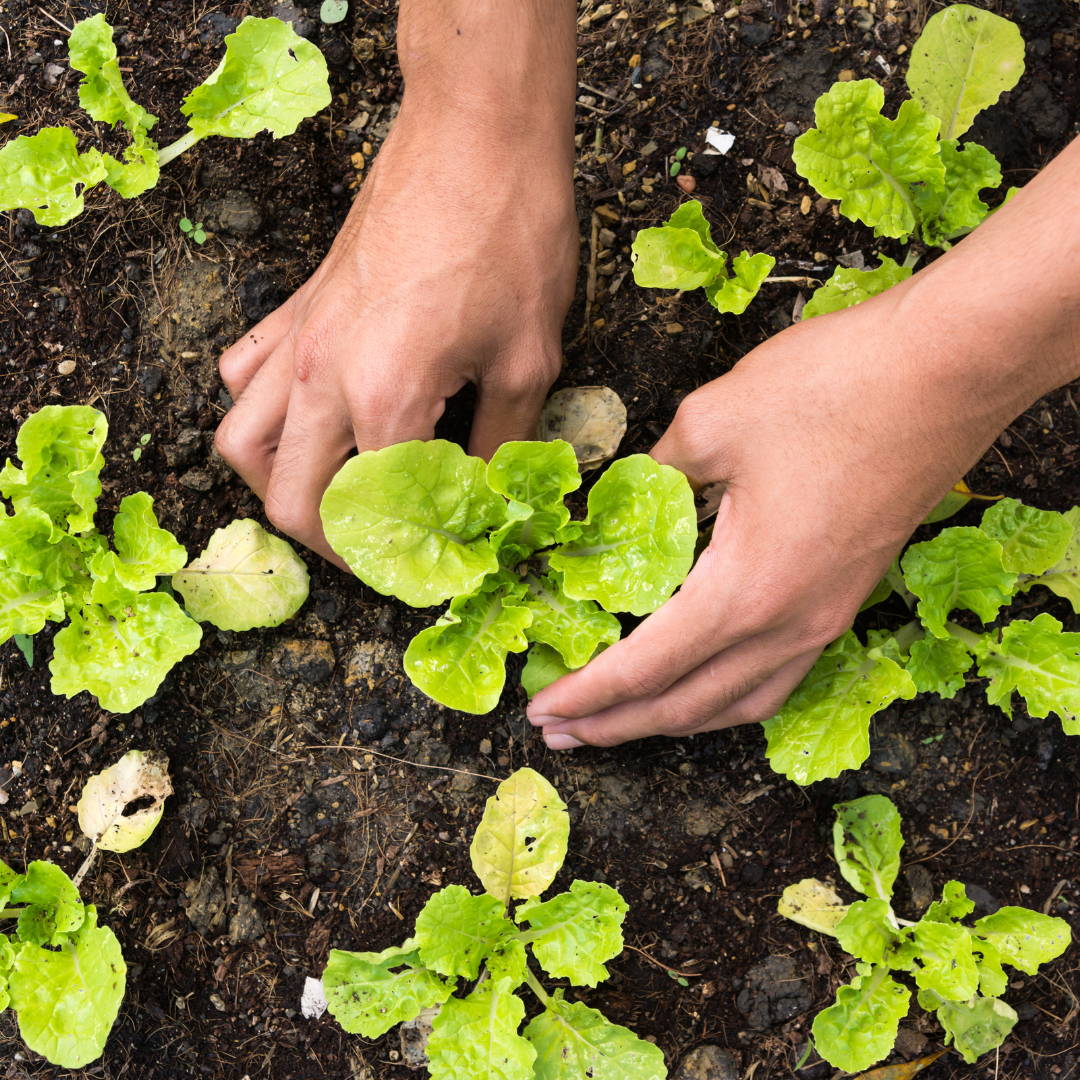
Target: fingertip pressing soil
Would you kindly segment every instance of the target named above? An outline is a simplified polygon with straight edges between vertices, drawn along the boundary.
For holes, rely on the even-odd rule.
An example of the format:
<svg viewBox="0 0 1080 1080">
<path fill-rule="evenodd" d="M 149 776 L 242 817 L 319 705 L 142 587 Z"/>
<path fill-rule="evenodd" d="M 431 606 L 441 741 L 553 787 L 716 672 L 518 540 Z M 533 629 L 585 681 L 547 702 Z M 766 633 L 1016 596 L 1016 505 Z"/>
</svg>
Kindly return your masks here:
<svg viewBox="0 0 1080 1080">
<path fill-rule="evenodd" d="M 330 947 L 380 949 L 404 938 L 428 894 L 447 883 L 474 884 L 466 848 L 494 782 L 522 764 L 543 771 L 571 806 L 571 852 L 557 885 L 578 877 L 616 884 L 630 902 L 625 953 L 586 1001 L 662 1046 L 673 1069 L 704 1045 L 728 1052 L 711 1059 L 739 1078 L 832 1077 L 816 1056 L 796 1072 L 813 1017 L 853 972 L 837 945 L 776 915 L 781 889 L 804 876 L 837 878 L 829 852 L 833 802 L 874 791 L 891 795 L 903 814 L 906 843 L 897 910 L 916 916 L 949 878 L 964 881 L 983 912 L 1008 902 L 1060 914 L 1080 932 L 1080 741 L 1018 710 L 1011 722 L 971 687 L 950 703 L 921 698 L 891 707 L 875 721 L 867 767 L 803 790 L 769 772 L 756 728 L 565 755 L 548 752 L 524 719 L 524 695 L 514 687 L 490 716 L 467 717 L 431 704 L 400 673 L 407 640 L 432 618 L 381 597 L 309 556 L 314 593 L 298 619 L 272 632 L 213 632 L 151 702 L 127 717 L 105 714 L 84 694 L 69 702 L 48 692 L 48 634 L 39 635 L 32 670 L 11 643 L 0 649 L 0 830 L 7 862 L 52 857 L 72 873 L 84 856 L 72 808 L 87 777 L 135 746 L 169 755 L 176 792 L 154 837 L 139 852 L 101 857 L 82 887 L 120 937 L 129 967 L 127 996 L 101 1061 L 67 1074 L 22 1049 L 11 1013 L 0 1014 L 0 1079 L 72 1075 L 96 1080 L 406 1078 L 396 1032 L 371 1042 L 299 1013 L 304 977 L 320 974 Z M 180 132 L 180 99 L 218 63 L 224 37 L 246 13 L 290 18 L 327 53 L 334 104 L 286 140 L 209 140 L 167 169 L 159 188 L 131 202 L 95 190 L 85 215 L 63 229 L 38 228 L 27 213 L 0 217 L 0 443 L 11 452 L 18 423 L 46 403 L 91 403 L 109 415 L 104 518 L 128 492 L 148 489 L 164 522 L 194 551 L 233 516 L 262 516 L 257 501 L 212 452 L 212 434 L 230 402 L 216 374 L 216 355 L 305 281 L 328 248 L 400 99 L 390 0 L 362 0 L 339 25 L 320 25 L 316 5 L 229 4 L 211 11 L 168 0 L 155 4 L 105 3 L 136 98 L 161 118 L 154 135 L 164 142 Z M 580 292 L 567 325 L 564 385 L 604 383 L 619 391 L 630 412 L 624 452 L 648 450 L 684 396 L 791 321 L 798 285 L 769 285 L 743 318 L 719 317 L 699 299 L 637 290 L 629 273 L 629 246 L 636 229 L 662 221 L 684 196 L 667 172 L 680 145 L 719 244 L 775 254 L 778 274 L 822 277 L 842 257 L 873 256 L 867 231 L 842 219 L 793 172 L 790 141 L 811 124 L 813 100 L 837 78 L 879 78 L 895 108 L 911 43 L 934 5 L 908 0 L 843 4 L 745 0 L 730 13 L 706 2 L 582 4 L 576 188 L 583 236 Z M 1017 19 L 1029 46 L 1022 84 L 979 120 L 972 135 L 1002 157 L 1006 184 L 1022 184 L 1076 134 L 1080 120 L 1080 11 L 1069 0 L 1019 0 L 986 6 Z M 1007 996 L 1022 1020 L 998 1053 L 972 1067 L 950 1052 L 922 1074 L 930 1080 L 1065 1080 L 1080 1075 L 1080 972 L 1075 949 L 1036 977 L 1017 976 Z M 101 8 L 81 0 L 55 5 L 0 1 L 0 108 L 19 115 L 4 137 L 74 120 L 86 137 L 108 137 L 80 115 L 61 28 Z M 1077 387 L 1050 394 L 1013 423 L 968 478 L 972 487 L 1060 510 L 1080 503 Z M 904 1022 L 896 1061 L 940 1048 L 937 1026 L 916 1010 Z M 704 155 L 704 131 L 714 123 L 737 138 L 728 155 Z M 199 246 L 179 232 L 180 217 L 203 222 L 209 238 Z M 468 401 L 451 410 L 450 431 L 461 434 Z M 1077 629 L 1067 605 L 1048 609 Z"/>
</svg>

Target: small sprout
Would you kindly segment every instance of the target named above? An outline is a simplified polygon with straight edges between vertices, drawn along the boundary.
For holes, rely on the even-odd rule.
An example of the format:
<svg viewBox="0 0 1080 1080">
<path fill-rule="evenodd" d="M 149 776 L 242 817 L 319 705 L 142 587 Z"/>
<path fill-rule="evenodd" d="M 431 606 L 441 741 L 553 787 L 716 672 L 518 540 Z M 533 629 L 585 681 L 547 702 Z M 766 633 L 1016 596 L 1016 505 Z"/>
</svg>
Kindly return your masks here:
<svg viewBox="0 0 1080 1080">
<path fill-rule="evenodd" d="M 348 12 L 348 4 L 347 0 L 324 0 L 320 8 L 319 15 L 321 21 L 325 24 L 330 25 L 339 23 L 344 20 Z"/>
<path fill-rule="evenodd" d="M 669 169 L 669 176 L 673 178 L 677 177 L 681 171 L 682 166 L 680 161 L 676 160 L 671 165 Z"/>
<path fill-rule="evenodd" d="M 141 458 L 143 452 L 143 448 L 147 446 L 151 439 L 151 433 L 145 433 L 138 439 L 138 445 L 132 451 L 132 457 L 133 461 L 138 462 Z"/>
<path fill-rule="evenodd" d="M 686 158 L 688 151 L 687 146 L 681 146 L 676 151 L 674 156 L 676 161 L 682 162 Z"/>
<path fill-rule="evenodd" d="M 201 245 L 206 239 L 206 234 L 202 222 L 197 222 L 193 223 L 188 217 L 182 217 L 179 222 L 179 227 L 181 231 L 196 243 Z"/>
</svg>

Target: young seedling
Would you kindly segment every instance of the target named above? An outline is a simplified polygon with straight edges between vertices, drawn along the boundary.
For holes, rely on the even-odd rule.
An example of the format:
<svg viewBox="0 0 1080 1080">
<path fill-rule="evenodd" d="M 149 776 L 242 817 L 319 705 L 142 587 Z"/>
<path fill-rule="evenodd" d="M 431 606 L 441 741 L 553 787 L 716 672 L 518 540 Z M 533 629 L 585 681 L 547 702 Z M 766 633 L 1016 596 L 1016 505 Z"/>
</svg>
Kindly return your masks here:
<svg viewBox="0 0 1080 1080">
<path fill-rule="evenodd" d="M 95 149 L 79 151 L 75 132 L 67 126 L 48 127 L 31 136 L 18 136 L 0 148 L 0 209 L 29 208 L 39 225 L 64 225 L 83 211 L 85 193 L 102 181 L 125 198 L 133 198 L 157 184 L 161 168 L 202 139 L 214 135 L 247 139 L 266 129 L 276 138 L 293 134 L 300 122 L 330 104 L 327 66 L 318 48 L 278 19 L 247 17 L 225 40 L 226 52 L 217 69 L 185 98 L 180 109 L 188 117 L 189 131 L 162 149 L 148 134 L 158 119 L 133 101 L 125 87 L 112 30 L 102 13 L 74 24 L 68 45 L 71 66 L 83 74 L 79 90 L 80 104 L 94 121 L 122 126 L 132 138 L 121 159 Z"/>
<path fill-rule="evenodd" d="M 197 244 L 203 244 L 206 239 L 206 234 L 204 230 L 202 222 L 193 223 L 188 217 L 182 217 L 179 221 L 179 230 Z"/>
<path fill-rule="evenodd" d="M 20 1034 L 27 1047 L 63 1068 L 79 1068 L 101 1056 L 125 991 L 126 967 L 119 942 L 111 929 L 97 924 L 97 908 L 82 901 L 78 885 L 97 850 L 128 851 L 146 842 L 161 815 L 164 798 L 172 791 L 163 757 L 132 750 L 120 762 L 87 781 L 78 805 L 80 826 L 93 844 L 91 854 L 74 880 L 53 862 L 33 860 L 21 875 L 0 860 L 0 928 L 11 928 L 0 934 L 0 1010 L 10 1007 L 17 1015 Z M 129 804 L 150 795 L 152 806 L 124 815 Z"/>
<path fill-rule="evenodd" d="M 45 406 L 22 425 L 16 438 L 21 467 L 9 460 L 0 475 L 0 644 L 16 635 L 35 636 L 48 622 L 67 623 L 55 636 L 50 664 L 52 692 L 70 697 L 86 689 L 109 711 L 124 713 L 136 708 L 155 693 L 170 668 L 197 648 L 202 632 L 197 619 L 228 629 L 278 625 L 296 612 L 309 592 L 305 565 L 286 542 L 271 536 L 253 521 L 237 521 L 215 535 L 203 555 L 188 567 L 187 550 L 157 521 L 151 496 L 143 491 L 124 497 L 114 518 L 112 542 L 94 526 L 108 421 L 98 410 L 84 406 Z M 187 603 L 187 613 L 170 593 L 156 590 L 160 578 L 169 576 Z M 243 541 L 222 554 L 220 536 L 229 532 Z"/>
<path fill-rule="evenodd" d="M 151 440 L 151 433 L 145 433 L 139 437 L 137 446 L 132 451 L 132 460 L 136 462 L 140 461 L 144 450 Z"/>
<path fill-rule="evenodd" d="M 948 527 L 932 540 L 910 546 L 872 594 L 864 608 L 897 594 L 915 617 L 896 630 L 869 630 L 865 644 L 850 630 L 829 646 L 777 715 L 764 723 L 771 767 L 801 785 L 837 775 L 846 768 L 858 768 L 868 756 L 870 718 L 895 700 L 926 691 L 951 700 L 964 684 L 973 667 L 986 681 L 987 700 L 1010 716 L 1013 692 L 1018 693 L 1033 718 L 1058 717 L 1066 734 L 1080 735 L 1080 633 L 1066 632 L 1059 620 L 1045 612 L 976 633 L 948 618 L 958 608 L 974 613 L 985 624 L 994 623 L 1010 600 L 1038 586 L 1065 598 L 1080 615 L 1080 506 L 1061 514 L 1029 507 L 1013 499 L 1003 499 L 986 510 L 979 526 Z"/>
<path fill-rule="evenodd" d="M 568 891 L 541 900 L 565 860 L 569 827 L 568 813 L 556 790 L 539 774 L 525 767 L 509 777 L 489 800 L 470 848 L 471 863 L 485 891 L 478 895 L 457 884 L 434 893 L 416 918 L 414 935 L 402 944 L 373 954 L 332 950 L 322 978 L 329 1011 L 346 1031 L 374 1038 L 438 1005 L 427 1049 L 432 1080 L 488 1077 L 503 1080 L 660 1080 L 667 1075 L 662 1051 L 580 1002 L 566 1000 L 562 988 L 549 994 L 533 966 L 533 961 L 550 976 L 591 988 L 609 976 L 606 964 L 623 952 L 621 925 L 628 907 L 618 891 L 603 883 L 575 880 Z M 543 1009 L 520 1031 L 526 1005 L 516 992 L 524 983 L 533 992 Z"/>
<path fill-rule="evenodd" d="M 897 917 L 890 903 L 900 865 L 901 819 L 895 806 L 886 796 L 872 795 L 835 806 L 834 853 L 841 875 L 851 887 L 868 898 L 847 905 L 827 883 L 808 878 L 785 889 L 778 906 L 780 914 L 814 930 L 833 936 L 856 961 L 856 978 L 838 990 L 835 1003 L 818 1014 L 811 1028 L 818 1053 L 830 1064 L 847 1072 L 858 1073 L 886 1057 L 895 1045 L 899 1023 L 908 1012 L 912 991 L 892 973 L 909 974 L 918 988 L 918 1006 L 935 1013 L 945 1033 L 945 1040 L 969 1063 L 1002 1044 L 1018 1019 L 1015 1011 L 1001 999 L 1007 988 L 1006 965 L 1029 975 L 1064 952 L 1072 940 L 1066 921 L 1021 907 L 1005 906 L 967 926 L 962 922 L 976 907 L 959 881 L 946 882 L 942 895 L 915 923 Z"/>
</svg>

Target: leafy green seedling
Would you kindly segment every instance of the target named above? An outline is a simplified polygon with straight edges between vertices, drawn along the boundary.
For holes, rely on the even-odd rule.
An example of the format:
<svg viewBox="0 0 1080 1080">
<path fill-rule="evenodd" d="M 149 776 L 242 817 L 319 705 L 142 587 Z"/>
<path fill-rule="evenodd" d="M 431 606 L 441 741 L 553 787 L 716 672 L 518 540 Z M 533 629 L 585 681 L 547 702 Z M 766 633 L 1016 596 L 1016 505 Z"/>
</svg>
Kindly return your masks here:
<svg viewBox="0 0 1080 1080">
<path fill-rule="evenodd" d="M 728 256 L 712 241 L 711 230 L 699 201 L 691 200 L 681 205 L 662 226 L 640 230 L 633 241 L 632 252 L 634 280 L 641 287 L 684 290 L 703 289 L 710 304 L 720 312 L 740 314 L 746 309 L 775 265 L 775 258 L 763 253 L 751 255 L 745 250 L 732 259 L 731 274 L 728 269 Z"/>
<path fill-rule="evenodd" d="M 864 644 L 852 630 L 829 646 L 776 716 L 764 723 L 768 758 L 773 768 L 801 785 L 837 775 L 846 768 L 858 768 L 869 755 L 869 719 L 894 701 L 928 691 L 948 700 L 955 696 L 973 668 L 985 679 L 987 700 L 1010 716 L 1013 693 L 1018 693 L 1033 718 L 1058 717 L 1066 734 L 1080 735 L 1080 633 L 1066 632 L 1061 622 L 1046 612 L 977 633 L 948 618 L 955 609 L 971 611 L 984 623 L 994 623 L 1005 606 L 1018 595 L 1039 586 L 1065 598 L 1080 615 L 1080 506 L 1061 514 L 1034 508 L 1005 498 L 985 511 L 979 527 L 947 527 L 934 539 L 910 546 L 873 595 L 876 603 L 896 593 L 915 617 L 895 631 L 870 630 Z"/>
<path fill-rule="evenodd" d="M 320 20 L 325 24 L 330 25 L 342 22 L 348 13 L 348 0 L 323 0 L 319 14 Z"/>
<path fill-rule="evenodd" d="M 152 437 L 150 433 L 145 433 L 139 437 L 137 446 L 132 451 L 132 457 L 133 461 L 138 462 L 141 458 L 144 449 L 149 443 Z"/>
<path fill-rule="evenodd" d="M 114 518 L 112 542 L 94 526 L 108 421 L 100 411 L 86 406 L 47 406 L 28 418 L 18 431 L 17 446 L 21 467 L 9 460 L 0 475 L 0 644 L 16 635 L 35 636 L 48 622 L 67 623 L 55 636 L 50 666 L 52 692 L 70 697 L 86 689 L 110 712 L 129 712 L 155 693 L 170 668 L 197 648 L 202 634 L 197 618 L 225 628 L 277 625 L 294 614 L 307 596 L 307 573 L 301 560 L 284 541 L 269 536 L 254 522 L 234 522 L 246 531 L 251 561 L 234 556 L 218 563 L 208 550 L 189 567 L 187 551 L 156 519 L 151 496 L 143 491 L 124 497 Z M 157 590 L 159 578 L 173 575 L 174 586 L 188 599 L 188 614 L 170 593 Z M 228 596 L 229 613 L 202 600 L 206 593 Z M 261 557 L 267 547 L 278 555 L 268 562 Z M 192 600 L 184 589 L 200 594 Z"/>
<path fill-rule="evenodd" d="M 203 244 L 206 239 L 206 234 L 202 222 L 193 223 L 188 217 L 182 217 L 179 221 L 179 230 L 197 244 Z"/>
<path fill-rule="evenodd" d="M 82 73 L 79 102 L 93 120 L 115 126 L 119 123 L 132 138 L 121 159 L 95 149 L 79 151 L 75 132 L 69 127 L 48 127 L 31 136 L 18 136 L 0 148 L 0 210 L 28 208 L 40 225 L 59 226 L 83 212 L 85 193 L 102 181 L 126 199 L 140 194 L 157 184 L 161 168 L 206 136 L 249 138 L 266 129 L 275 139 L 292 134 L 301 121 L 323 109 L 331 101 L 326 63 L 318 48 L 279 19 L 247 17 L 225 40 L 226 52 L 217 69 L 185 98 L 180 109 L 188 118 L 189 130 L 170 145 L 160 148 L 149 134 L 158 119 L 132 100 L 123 80 L 111 27 L 102 13 L 74 24 L 68 44 L 71 66 Z"/>
<path fill-rule="evenodd" d="M 945 248 L 974 229 L 991 212 L 980 193 L 1001 183 L 1001 169 L 993 154 L 978 143 L 959 141 L 980 111 L 996 103 L 1001 93 L 1015 86 L 1024 71 L 1024 42 L 1015 24 L 991 12 L 966 4 L 955 4 L 932 15 L 913 48 L 906 81 L 912 98 L 902 103 L 895 119 L 883 116 L 884 90 L 872 79 L 836 83 L 815 104 L 815 126 L 795 140 L 792 157 L 797 170 L 821 196 L 838 200 L 841 215 L 873 228 L 875 236 L 907 240 L 915 234 L 928 246 Z M 803 312 L 804 318 L 839 310 L 879 293 L 910 276 L 916 258 L 912 254 L 901 264 L 879 255 L 880 266 L 867 270 L 840 268 L 814 293 Z"/>
<path fill-rule="evenodd" d="M 505 443 L 487 463 L 447 441 L 404 443 L 352 457 L 330 483 L 321 504 L 322 524 L 329 543 L 363 582 L 418 608 L 452 600 L 440 620 L 414 637 L 403 658 L 407 675 L 425 694 L 453 708 L 480 714 L 495 708 L 504 684 L 506 655 L 532 647 L 523 679 L 531 694 L 569 670 L 583 666 L 600 649 L 619 639 L 622 628 L 612 612 L 650 613 L 672 594 L 691 568 L 697 531 L 692 491 L 682 472 L 640 454 L 614 462 L 589 491 L 587 518 L 572 523 L 563 498 L 582 484 L 573 447 L 564 441 Z"/>
<path fill-rule="evenodd" d="M 0 860 L 0 927 L 11 926 L 7 933 L 0 932 L 0 1010 L 10 1007 L 17 1015 L 20 1034 L 27 1046 L 61 1068 L 79 1068 L 100 1057 L 124 996 L 127 969 L 114 931 L 97 924 L 97 908 L 82 901 L 78 887 L 98 850 L 126 852 L 145 843 L 161 815 L 164 798 L 172 792 L 164 757 L 133 750 L 113 766 L 89 779 L 78 803 L 79 825 L 94 847 L 74 880 L 51 861 L 32 861 L 21 875 Z M 153 805 L 125 814 L 133 802 L 150 797 Z"/>
<path fill-rule="evenodd" d="M 916 923 L 898 918 L 891 905 L 893 886 L 900 868 L 901 820 L 895 805 L 886 796 L 872 795 L 835 806 L 834 853 L 842 878 L 867 898 L 846 905 L 829 885 L 811 878 L 786 888 L 777 907 L 781 915 L 833 938 L 856 959 L 856 977 L 838 990 L 835 1003 L 817 1015 L 812 1028 L 817 1050 L 828 1063 L 847 1072 L 861 1072 L 888 1055 L 896 1040 L 899 1023 L 908 1012 L 912 990 L 892 974 L 905 973 L 913 978 L 921 1007 L 936 1014 L 949 1044 L 969 1063 L 1002 1044 L 1017 1020 L 1017 1013 L 1001 999 L 1007 988 L 1006 965 L 1030 975 L 1065 951 L 1072 939 L 1067 922 L 1021 907 L 1006 906 L 967 925 L 962 922 L 975 909 L 962 882 L 947 881 L 940 901 L 933 902 Z"/>
<path fill-rule="evenodd" d="M 537 772 L 523 767 L 503 782 L 489 801 L 470 848 L 472 866 L 485 890 L 479 895 L 453 884 L 432 895 L 417 917 L 414 934 L 400 946 L 373 953 L 332 950 L 322 979 L 329 1011 L 346 1031 L 374 1038 L 438 1005 L 426 1051 L 432 1080 L 488 1077 L 497 1080 L 661 1080 L 667 1075 L 662 1051 L 580 1002 L 565 1000 L 563 989 L 548 993 L 532 965 L 533 960 L 550 976 L 591 988 L 610 975 L 605 965 L 623 952 L 621 925 L 628 907 L 618 891 L 606 884 L 576 880 L 567 891 L 541 901 L 565 859 L 569 826 L 567 810 L 554 788 Z M 526 1006 L 516 990 L 527 984 L 543 1008 L 521 1031 Z"/>
</svg>

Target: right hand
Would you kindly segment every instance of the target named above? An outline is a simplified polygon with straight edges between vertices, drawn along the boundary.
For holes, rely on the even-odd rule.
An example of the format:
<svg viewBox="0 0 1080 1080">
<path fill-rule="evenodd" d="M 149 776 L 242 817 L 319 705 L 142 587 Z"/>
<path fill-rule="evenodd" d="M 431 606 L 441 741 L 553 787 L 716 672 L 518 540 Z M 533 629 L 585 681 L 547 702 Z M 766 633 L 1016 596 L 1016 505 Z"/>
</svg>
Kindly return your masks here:
<svg viewBox="0 0 1080 1080">
<path fill-rule="evenodd" d="M 411 439 L 430 439 L 447 399 L 470 381 L 479 389 L 469 452 L 487 457 L 505 440 L 531 438 L 547 391 L 561 368 L 561 327 L 572 298 L 578 259 L 578 233 L 568 156 L 551 148 L 509 142 L 483 124 L 413 110 L 407 96 L 401 112 L 327 257 L 298 291 L 221 355 L 221 376 L 235 403 L 217 431 L 216 449 L 264 501 L 268 519 L 282 531 L 342 566 L 325 542 L 318 511 L 324 489 L 354 449 L 368 450 Z"/>
</svg>

